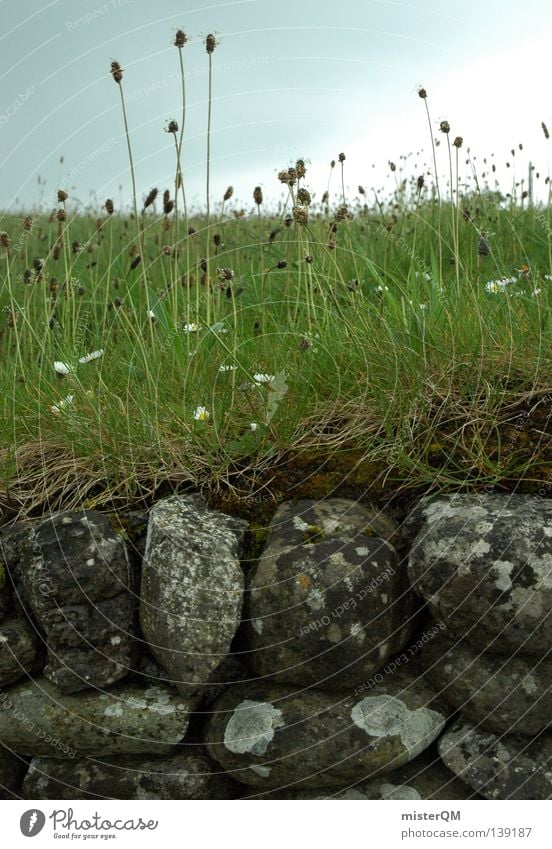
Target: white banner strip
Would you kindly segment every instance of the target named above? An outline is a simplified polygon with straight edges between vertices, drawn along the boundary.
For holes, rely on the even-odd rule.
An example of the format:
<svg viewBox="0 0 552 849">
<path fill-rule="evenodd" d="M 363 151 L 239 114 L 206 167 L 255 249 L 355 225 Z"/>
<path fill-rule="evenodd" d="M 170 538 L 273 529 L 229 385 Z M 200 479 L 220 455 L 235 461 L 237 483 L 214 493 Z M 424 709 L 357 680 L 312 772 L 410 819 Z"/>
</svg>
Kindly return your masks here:
<svg viewBox="0 0 552 849">
<path fill-rule="evenodd" d="M 390 847 L 473 847 L 551 847 L 552 837 L 549 822 L 552 811 L 550 802 L 524 801 L 442 801 L 438 802 L 384 801 L 232 801 L 99 801 L 38 801 L 35 808 L 30 801 L 0 802 L 3 838 L 2 845 L 8 847 L 29 846 L 29 839 L 36 839 L 36 848 L 71 844 L 103 845 L 108 841 L 118 847 L 209 848 L 230 849 L 281 849 L 284 839 L 291 849 L 338 849 L 344 847 L 379 849 Z"/>
</svg>

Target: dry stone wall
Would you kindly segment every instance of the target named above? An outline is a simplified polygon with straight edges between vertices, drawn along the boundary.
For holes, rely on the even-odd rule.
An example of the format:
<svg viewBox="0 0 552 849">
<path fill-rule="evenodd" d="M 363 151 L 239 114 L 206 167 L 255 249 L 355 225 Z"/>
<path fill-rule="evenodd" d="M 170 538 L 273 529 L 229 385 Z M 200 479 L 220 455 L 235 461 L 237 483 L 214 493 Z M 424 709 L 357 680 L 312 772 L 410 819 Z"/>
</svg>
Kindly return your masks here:
<svg viewBox="0 0 552 849">
<path fill-rule="evenodd" d="M 254 563 L 244 560 L 246 522 L 208 508 L 200 495 L 176 495 L 159 501 L 149 510 L 117 518 L 89 510 L 61 513 L 0 529 L 0 797 L 10 799 L 429 799 L 551 799 L 552 701 L 552 501 L 534 496 L 488 493 L 438 495 L 419 502 L 400 525 L 376 505 L 340 498 L 283 502 L 272 518 L 263 549 Z"/>
</svg>

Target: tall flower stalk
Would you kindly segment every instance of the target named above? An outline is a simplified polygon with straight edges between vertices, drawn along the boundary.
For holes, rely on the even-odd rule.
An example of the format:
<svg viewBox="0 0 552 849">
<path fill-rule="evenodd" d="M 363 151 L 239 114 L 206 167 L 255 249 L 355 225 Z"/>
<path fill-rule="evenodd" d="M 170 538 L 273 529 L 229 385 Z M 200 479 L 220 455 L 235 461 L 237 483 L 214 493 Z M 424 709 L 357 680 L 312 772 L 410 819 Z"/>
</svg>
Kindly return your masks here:
<svg viewBox="0 0 552 849">
<path fill-rule="evenodd" d="M 207 132 L 206 176 L 206 237 L 205 276 L 207 313 L 206 318 L 208 326 L 211 321 L 211 304 L 210 271 L 209 267 L 210 257 L 210 236 L 209 232 L 210 224 L 210 167 L 211 145 L 211 123 L 212 101 L 212 55 L 217 44 L 216 37 L 212 34 L 208 34 L 205 41 L 205 48 L 208 55 L 208 109 Z"/>
<path fill-rule="evenodd" d="M 119 88 L 123 117 L 129 160 L 131 177 L 134 215 L 137 231 L 137 235 L 140 258 L 140 265 L 143 278 L 146 297 L 147 313 L 150 314 L 150 303 L 145 265 L 142 235 L 138 213 L 135 173 L 128 123 L 122 85 L 123 70 L 117 61 L 112 61 L 111 66 L 111 73 L 115 82 Z M 153 343 L 153 324 L 149 321 L 151 339 Z"/>
</svg>

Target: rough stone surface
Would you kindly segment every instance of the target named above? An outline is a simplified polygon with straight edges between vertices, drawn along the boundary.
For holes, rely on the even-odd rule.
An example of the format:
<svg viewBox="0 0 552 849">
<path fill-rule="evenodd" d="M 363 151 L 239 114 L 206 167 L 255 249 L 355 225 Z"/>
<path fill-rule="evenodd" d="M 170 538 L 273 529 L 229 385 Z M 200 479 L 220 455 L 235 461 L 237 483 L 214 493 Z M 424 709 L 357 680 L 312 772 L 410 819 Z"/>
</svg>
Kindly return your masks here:
<svg viewBox="0 0 552 849">
<path fill-rule="evenodd" d="M 552 648 L 552 500 L 523 495 L 482 493 L 447 495 L 418 505 L 409 518 L 410 525 L 419 529 L 409 556 L 409 574 L 414 588 L 428 603 L 435 618 L 444 622 L 449 630 L 459 636 L 467 635 L 474 646 L 504 654 L 517 650 L 539 657 Z"/>
<path fill-rule="evenodd" d="M 0 738 L 6 746 L 21 754 L 35 756 L 45 755 L 60 758 L 73 758 L 78 755 L 108 755 L 122 753 L 159 753 L 168 751 L 182 739 L 186 731 L 190 706 L 172 689 L 160 686 L 143 688 L 133 685 L 116 685 L 106 692 L 90 691 L 70 695 L 64 694 L 43 677 L 34 681 L 16 685 L 0 695 Z"/>
<path fill-rule="evenodd" d="M 27 762 L 21 757 L 11 752 L 0 744 L 0 800 L 16 799 L 22 797 L 22 782 L 28 766 Z"/>
<path fill-rule="evenodd" d="M 208 509 L 200 496 L 172 496 L 155 504 L 150 514 L 142 576 L 140 618 L 143 632 L 153 654 L 170 676 L 181 693 L 188 695 L 210 679 L 212 673 L 229 652 L 231 642 L 241 620 L 244 580 L 239 561 L 239 548 L 246 526 L 245 522 Z"/>
<path fill-rule="evenodd" d="M 294 692 L 284 685 L 260 683 L 250 685 L 248 696 L 244 697 L 243 687 L 231 687 L 214 703 L 206 734 L 209 753 L 236 780 L 262 788 L 280 788 L 300 780 L 305 787 L 322 787 L 345 784 L 390 771 L 413 759 L 436 739 L 445 726 L 447 708 L 434 701 L 434 694 L 421 682 L 402 673 L 389 676 L 364 696 L 352 696 L 349 691 L 331 693 L 315 690 Z"/>
<path fill-rule="evenodd" d="M 251 651 L 248 661 L 257 674 L 279 681 L 332 689 L 354 686 L 382 667 L 390 656 L 400 650 L 407 640 L 413 625 L 414 603 L 405 568 L 400 568 L 395 550 L 388 540 L 396 536 L 396 526 L 388 517 L 347 499 L 329 499 L 319 502 L 307 500 L 280 506 L 271 523 L 266 546 L 253 573 L 248 589 L 246 637 Z"/>
<path fill-rule="evenodd" d="M 465 641 L 459 641 L 442 630 L 439 640 L 430 641 L 423 651 L 422 661 L 426 676 L 436 691 L 440 692 L 453 707 L 462 710 L 463 714 L 486 730 L 502 733 L 511 733 L 535 736 L 552 724 L 552 657 L 545 659 L 519 655 L 511 657 L 475 650 Z"/>
<path fill-rule="evenodd" d="M 12 585 L 16 583 L 18 574 L 17 569 L 19 561 L 21 543 L 28 533 L 28 523 L 18 523 L 17 524 L 0 528 L 0 621 L 12 612 L 14 604 Z"/>
<path fill-rule="evenodd" d="M 251 790 L 242 798 L 303 800 L 316 799 L 354 800 L 457 800 L 476 799 L 481 797 L 445 767 L 433 745 L 412 761 L 397 769 L 369 781 L 358 781 L 345 787 L 321 788 L 307 790 L 295 789 L 283 790 L 261 793 Z"/>
<path fill-rule="evenodd" d="M 46 637 L 48 648 L 48 661 L 44 673 L 62 692 L 71 693 L 90 687 L 103 687 L 119 680 L 126 675 L 133 658 L 136 602 L 128 556 L 123 538 L 113 530 L 105 515 L 92 511 L 58 513 L 33 524 L 23 544 L 18 568 L 26 601 Z"/>
<path fill-rule="evenodd" d="M 449 728 L 439 742 L 439 752 L 446 766 L 485 798 L 503 800 L 512 799 L 543 800 L 552 798 L 552 734 L 546 733 L 531 741 L 526 738 L 510 735 L 499 736 L 489 732 L 480 731 L 466 721 L 459 721 Z"/>
<path fill-rule="evenodd" d="M 39 671 L 43 666 L 43 654 L 41 641 L 33 627 L 26 621 L 12 617 L 0 623 L 0 686 L 5 686 L 13 683 L 27 674 Z"/>
<path fill-rule="evenodd" d="M 164 758 L 147 757 L 134 755 L 95 759 L 89 758 L 67 761 L 51 758 L 33 758 L 23 786 L 24 798 L 33 800 L 48 799 L 82 799 L 187 800 L 232 799 L 242 794 L 243 786 L 233 781 L 220 768 L 204 755 L 181 752 Z"/>
</svg>

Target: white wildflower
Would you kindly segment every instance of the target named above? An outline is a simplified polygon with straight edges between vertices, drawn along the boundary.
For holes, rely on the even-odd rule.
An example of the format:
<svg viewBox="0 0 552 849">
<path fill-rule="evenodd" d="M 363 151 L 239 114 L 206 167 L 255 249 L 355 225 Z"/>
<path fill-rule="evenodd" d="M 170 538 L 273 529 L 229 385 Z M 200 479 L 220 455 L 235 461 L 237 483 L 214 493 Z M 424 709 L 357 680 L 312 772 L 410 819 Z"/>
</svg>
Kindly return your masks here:
<svg viewBox="0 0 552 849">
<path fill-rule="evenodd" d="M 54 369 L 57 374 L 64 375 L 70 374 L 72 370 L 71 366 L 66 363 L 59 361 L 55 361 L 53 365 Z"/>
<path fill-rule="evenodd" d="M 265 383 L 270 383 L 275 380 L 275 376 L 264 373 L 257 373 L 253 375 L 254 382 L 258 385 Z"/>
<path fill-rule="evenodd" d="M 79 363 L 84 364 L 99 358 L 104 354 L 104 349 L 99 349 L 94 351 L 79 358 Z"/>
<path fill-rule="evenodd" d="M 183 332 L 188 333 L 194 333 L 198 331 L 199 327 L 197 323 L 191 322 L 193 323 L 184 324 L 182 328 Z"/>
<path fill-rule="evenodd" d="M 255 422 L 251 422 L 249 426 L 251 431 L 253 431 L 253 432 L 257 430 L 258 424 Z"/>
<path fill-rule="evenodd" d="M 193 415 L 194 419 L 198 421 L 205 421 L 209 419 L 210 415 L 205 406 L 198 406 L 195 411 Z"/>
<path fill-rule="evenodd" d="M 155 314 L 152 310 L 148 310 L 147 313 L 147 317 L 152 320 L 156 319 L 155 318 Z"/>
</svg>

